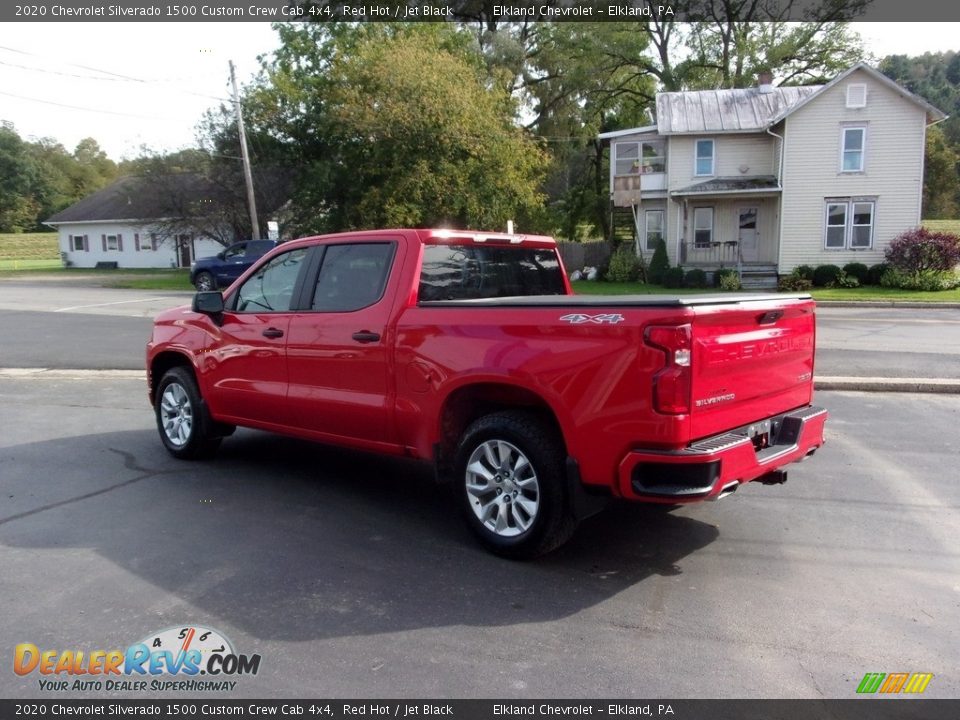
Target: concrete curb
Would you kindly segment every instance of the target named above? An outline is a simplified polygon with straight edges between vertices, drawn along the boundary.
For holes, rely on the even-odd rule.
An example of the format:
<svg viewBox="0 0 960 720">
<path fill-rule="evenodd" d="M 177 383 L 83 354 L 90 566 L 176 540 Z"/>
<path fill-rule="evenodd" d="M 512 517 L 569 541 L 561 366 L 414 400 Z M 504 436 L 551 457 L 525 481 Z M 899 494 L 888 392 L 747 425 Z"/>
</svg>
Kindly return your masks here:
<svg viewBox="0 0 960 720">
<path fill-rule="evenodd" d="M 960 380 L 929 378 L 903 378 L 822 376 L 815 378 L 815 390 L 830 390 L 874 392 L 933 393 L 940 394 L 960 394 Z"/>
<path fill-rule="evenodd" d="M 911 309 L 960 309 L 960 303 L 956 302 L 941 302 L 901 301 L 849 301 L 827 300 L 816 300 L 817 307 L 856 308 L 888 308 Z"/>
</svg>

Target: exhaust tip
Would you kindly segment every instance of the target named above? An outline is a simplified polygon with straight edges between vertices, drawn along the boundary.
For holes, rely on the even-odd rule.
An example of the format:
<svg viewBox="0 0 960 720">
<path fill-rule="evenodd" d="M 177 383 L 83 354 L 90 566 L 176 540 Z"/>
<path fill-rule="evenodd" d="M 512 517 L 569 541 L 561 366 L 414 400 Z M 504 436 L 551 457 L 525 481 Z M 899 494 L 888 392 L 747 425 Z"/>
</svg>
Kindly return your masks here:
<svg viewBox="0 0 960 720">
<path fill-rule="evenodd" d="M 777 485 L 786 483 L 788 478 L 786 470 L 775 470 L 758 477 L 757 481 L 765 485 Z"/>
</svg>

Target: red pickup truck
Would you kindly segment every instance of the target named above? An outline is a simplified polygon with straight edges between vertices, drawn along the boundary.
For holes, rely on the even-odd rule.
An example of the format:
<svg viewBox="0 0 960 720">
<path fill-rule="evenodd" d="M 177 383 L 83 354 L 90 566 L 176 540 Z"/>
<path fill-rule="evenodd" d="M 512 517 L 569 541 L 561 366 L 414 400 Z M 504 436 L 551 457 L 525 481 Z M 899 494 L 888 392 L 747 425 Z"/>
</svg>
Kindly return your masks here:
<svg viewBox="0 0 960 720">
<path fill-rule="evenodd" d="M 614 498 L 672 505 L 722 497 L 747 481 L 784 482 L 784 465 L 804 458 L 822 445 L 826 410 L 812 406 L 815 325 L 813 301 L 806 295 L 573 296 L 555 242 L 549 237 L 440 230 L 382 230 L 313 237 L 286 243 L 269 253 L 223 292 L 198 292 L 192 305 L 158 315 L 147 350 L 149 394 L 163 445 L 178 459 L 207 455 L 239 425 L 360 449 L 416 458 L 434 464 L 439 478 L 454 483 L 468 523 L 486 546 L 501 555 L 533 558 L 568 540 L 578 521 Z"/>
</svg>

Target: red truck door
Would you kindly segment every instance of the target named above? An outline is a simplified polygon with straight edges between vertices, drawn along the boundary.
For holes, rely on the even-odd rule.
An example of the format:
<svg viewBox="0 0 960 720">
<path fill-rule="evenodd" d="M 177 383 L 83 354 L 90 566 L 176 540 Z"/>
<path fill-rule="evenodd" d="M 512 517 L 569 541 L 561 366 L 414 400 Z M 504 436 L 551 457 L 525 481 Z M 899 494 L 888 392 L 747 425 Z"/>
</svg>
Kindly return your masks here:
<svg viewBox="0 0 960 720">
<path fill-rule="evenodd" d="M 393 297 L 387 290 L 387 280 L 402 246 L 393 241 L 353 239 L 325 246 L 309 309 L 301 312 L 291 320 L 287 345 L 289 377 L 289 403 L 293 426 L 331 436 L 356 440 L 364 444 L 391 442 L 389 418 L 391 407 L 388 365 L 392 357 L 387 335 Z"/>
<path fill-rule="evenodd" d="M 208 388 L 207 395 L 215 414 L 262 423 L 288 425 L 286 395 L 288 379 L 286 359 L 286 337 L 292 314 L 290 309 L 306 265 L 307 248 L 300 248 L 274 257 L 246 280 L 231 296 L 216 335 L 205 353 L 203 379 Z"/>
</svg>

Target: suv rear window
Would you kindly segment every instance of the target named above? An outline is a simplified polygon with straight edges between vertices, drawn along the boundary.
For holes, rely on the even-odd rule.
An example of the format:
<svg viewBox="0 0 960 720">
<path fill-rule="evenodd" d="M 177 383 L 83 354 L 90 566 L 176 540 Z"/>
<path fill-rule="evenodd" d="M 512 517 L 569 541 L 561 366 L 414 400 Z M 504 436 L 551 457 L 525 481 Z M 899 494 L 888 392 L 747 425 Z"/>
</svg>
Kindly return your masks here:
<svg viewBox="0 0 960 720">
<path fill-rule="evenodd" d="M 512 246 L 446 245 L 427 245 L 424 250 L 418 300 L 426 301 L 472 299 L 538 295 L 565 295 L 565 285 L 556 252 L 550 249 L 525 248 Z"/>
</svg>

